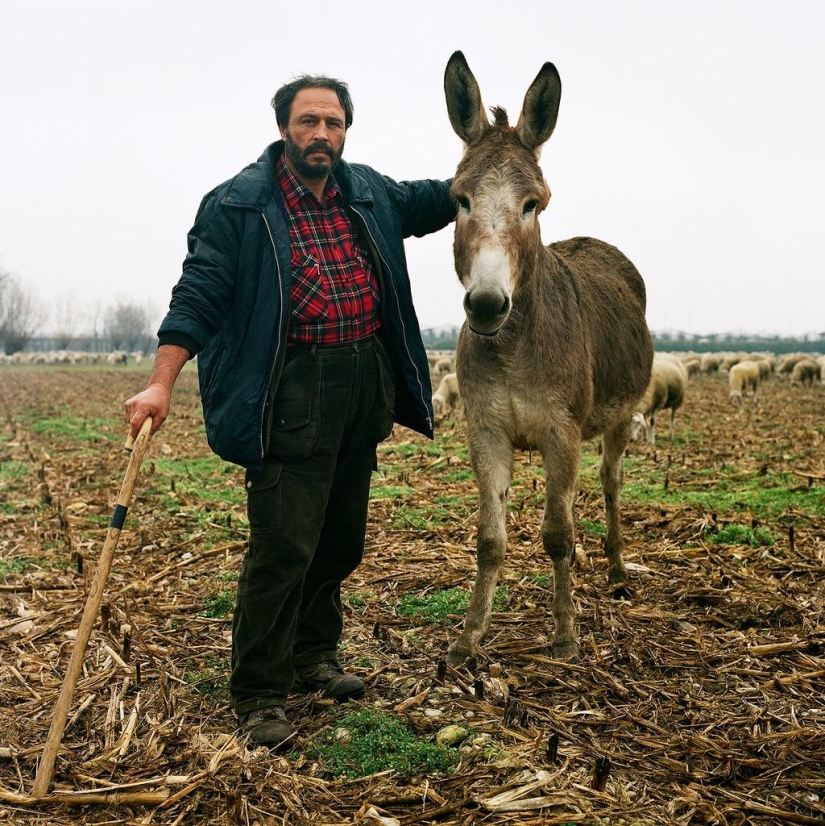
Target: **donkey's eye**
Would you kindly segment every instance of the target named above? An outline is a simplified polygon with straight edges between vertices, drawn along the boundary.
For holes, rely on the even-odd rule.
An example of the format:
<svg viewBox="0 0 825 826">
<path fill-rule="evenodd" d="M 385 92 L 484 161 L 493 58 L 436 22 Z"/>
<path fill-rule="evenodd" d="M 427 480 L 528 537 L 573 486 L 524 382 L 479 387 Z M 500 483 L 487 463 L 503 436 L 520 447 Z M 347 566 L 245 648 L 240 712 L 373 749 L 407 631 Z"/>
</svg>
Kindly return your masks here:
<svg viewBox="0 0 825 826">
<path fill-rule="evenodd" d="M 456 200 L 460 208 L 468 212 L 470 211 L 470 203 L 468 198 L 463 195 L 458 195 Z"/>
<path fill-rule="evenodd" d="M 523 208 L 523 215 L 525 216 L 535 211 L 538 205 L 538 201 L 535 199 L 531 199 L 526 202 Z"/>
</svg>

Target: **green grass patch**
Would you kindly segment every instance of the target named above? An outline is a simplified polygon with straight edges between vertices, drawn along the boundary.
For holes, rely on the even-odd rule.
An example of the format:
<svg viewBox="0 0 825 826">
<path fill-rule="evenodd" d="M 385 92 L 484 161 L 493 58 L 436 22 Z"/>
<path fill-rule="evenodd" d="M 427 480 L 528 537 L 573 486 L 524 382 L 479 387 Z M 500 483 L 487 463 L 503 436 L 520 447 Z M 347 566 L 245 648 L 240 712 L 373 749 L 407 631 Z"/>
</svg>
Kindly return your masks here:
<svg viewBox="0 0 825 826">
<path fill-rule="evenodd" d="M 0 579 L 6 579 L 7 577 L 21 573 L 31 566 L 31 561 L 23 557 L 18 559 L 0 559 Z"/>
<path fill-rule="evenodd" d="M 33 420 L 30 424 L 30 428 L 37 433 L 49 435 L 54 438 L 59 439 L 67 445 L 78 442 L 87 443 L 104 441 L 113 442 L 122 439 L 122 427 L 116 429 L 114 420 L 108 418 L 98 417 L 83 418 L 72 416 L 62 416 L 58 417 L 46 417 Z"/>
<path fill-rule="evenodd" d="M 0 464 L 0 481 L 5 480 L 18 480 L 27 476 L 32 469 L 31 463 L 16 461 L 7 461 Z"/>
<path fill-rule="evenodd" d="M 603 523 L 599 523 L 584 519 L 577 521 L 580 528 L 592 536 L 597 537 L 606 536 L 606 527 Z"/>
<path fill-rule="evenodd" d="M 221 618 L 226 616 L 233 611 L 235 602 L 235 592 L 230 590 L 223 590 L 218 593 L 209 595 L 204 601 L 204 609 L 200 612 L 202 616 L 213 618 Z"/>
<path fill-rule="evenodd" d="M 415 491 L 412 487 L 401 485 L 372 485 L 370 492 L 370 500 L 389 499 L 401 499 L 413 495 Z"/>
<path fill-rule="evenodd" d="M 357 591 L 343 596 L 344 601 L 352 608 L 356 610 L 360 610 L 366 607 L 368 603 L 375 600 L 375 593 L 368 591 Z"/>
<path fill-rule="evenodd" d="M 462 469 L 456 470 L 450 472 L 445 475 L 445 481 L 451 483 L 471 481 L 474 479 L 474 474 L 471 468 L 466 468 Z"/>
<path fill-rule="evenodd" d="M 398 615 L 415 617 L 429 624 L 449 624 L 452 615 L 463 615 L 469 607 L 471 591 L 461 588 L 452 588 L 439 591 L 431 592 L 422 596 L 411 594 L 405 595 L 398 605 Z M 500 611 L 506 607 L 508 594 L 506 586 L 502 584 L 497 587 L 494 595 L 493 610 Z"/>
<path fill-rule="evenodd" d="M 333 730 L 324 732 L 309 750 L 310 756 L 320 761 L 325 771 L 334 777 L 357 778 L 392 769 L 402 777 L 449 774 L 458 764 L 458 752 L 421 739 L 409 725 L 396 717 L 368 710 L 345 713 L 337 721 Z"/>
<path fill-rule="evenodd" d="M 389 526 L 391 528 L 423 531 L 454 523 L 458 516 L 453 509 L 433 504 L 426 507 L 411 507 L 404 505 L 397 507 L 393 510 Z"/>
<path fill-rule="evenodd" d="M 229 701 L 229 681 L 230 663 L 228 657 L 217 657 L 209 655 L 201 662 L 190 659 L 186 661 L 186 669 L 183 675 L 184 681 L 189 684 L 195 693 L 208 697 L 216 702 L 225 703 Z"/>
<path fill-rule="evenodd" d="M 708 534 L 710 541 L 714 544 L 739 545 L 747 545 L 752 547 L 773 546 L 777 540 L 767 529 L 760 527 L 752 527 L 734 524 L 728 524 Z"/>
<path fill-rule="evenodd" d="M 0 558 L 0 580 L 4 580 L 10 577 L 14 577 L 33 569 L 51 571 L 65 569 L 68 563 L 56 559 L 46 558 L 24 557 L 10 559 L 4 558 Z"/>
<path fill-rule="evenodd" d="M 438 457 L 442 455 L 443 449 L 437 442 L 424 444 L 409 442 L 394 443 L 379 445 L 378 452 L 380 455 L 396 457 L 403 459 L 422 456 Z"/>
</svg>

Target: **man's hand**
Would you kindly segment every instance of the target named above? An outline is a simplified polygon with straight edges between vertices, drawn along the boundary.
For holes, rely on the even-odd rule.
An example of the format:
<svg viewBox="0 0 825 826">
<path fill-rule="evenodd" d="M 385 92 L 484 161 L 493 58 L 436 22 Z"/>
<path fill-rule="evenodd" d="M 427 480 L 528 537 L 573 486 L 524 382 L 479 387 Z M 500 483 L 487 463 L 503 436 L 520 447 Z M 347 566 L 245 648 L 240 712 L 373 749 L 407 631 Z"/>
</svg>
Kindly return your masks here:
<svg viewBox="0 0 825 826">
<path fill-rule="evenodd" d="M 178 375 L 191 355 L 186 348 L 176 345 L 161 345 L 158 349 L 152 373 L 146 389 L 126 401 L 125 406 L 126 420 L 129 424 L 131 437 L 136 439 L 140 428 L 147 416 L 153 416 L 151 435 L 154 435 L 164 422 L 169 414 L 172 390 Z"/>
<path fill-rule="evenodd" d="M 125 402 L 125 409 L 126 419 L 130 426 L 130 435 L 135 439 L 147 415 L 153 418 L 151 432 L 152 436 L 161 427 L 168 415 L 171 403 L 171 389 L 161 384 L 150 384 L 146 389 Z"/>
</svg>

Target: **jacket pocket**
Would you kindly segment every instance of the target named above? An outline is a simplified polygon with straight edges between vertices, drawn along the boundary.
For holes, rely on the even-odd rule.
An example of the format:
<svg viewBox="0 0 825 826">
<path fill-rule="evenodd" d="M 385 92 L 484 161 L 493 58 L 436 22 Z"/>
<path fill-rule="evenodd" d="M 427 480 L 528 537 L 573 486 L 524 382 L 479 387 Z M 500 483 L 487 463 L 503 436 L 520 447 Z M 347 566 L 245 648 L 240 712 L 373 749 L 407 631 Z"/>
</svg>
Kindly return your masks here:
<svg viewBox="0 0 825 826">
<path fill-rule="evenodd" d="M 305 458 L 312 454 L 317 444 L 320 431 L 321 365 L 314 356 L 308 354 L 295 357 L 287 363 L 283 371 L 272 402 L 270 435 L 267 455 L 277 459 L 292 459 Z"/>
<path fill-rule="evenodd" d="M 374 411 L 374 429 L 373 436 L 377 442 L 381 442 L 389 436 L 392 431 L 395 411 L 396 384 L 395 377 L 391 362 L 380 340 L 376 339 L 377 382 L 378 386 L 376 403 Z"/>
</svg>

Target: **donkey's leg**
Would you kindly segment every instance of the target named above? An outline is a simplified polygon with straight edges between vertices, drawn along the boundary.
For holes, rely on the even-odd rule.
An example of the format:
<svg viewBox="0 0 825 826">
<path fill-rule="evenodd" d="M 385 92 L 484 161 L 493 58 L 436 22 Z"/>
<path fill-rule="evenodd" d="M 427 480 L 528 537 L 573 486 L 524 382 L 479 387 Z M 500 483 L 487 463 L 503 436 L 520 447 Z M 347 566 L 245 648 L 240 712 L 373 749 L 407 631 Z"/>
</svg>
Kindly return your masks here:
<svg viewBox="0 0 825 826">
<path fill-rule="evenodd" d="M 605 500 L 607 530 L 606 531 L 605 550 L 609 563 L 608 582 L 613 584 L 625 581 L 628 575 L 623 560 L 623 540 L 620 522 L 620 502 L 623 477 L 623 454 L 629 439 L 631 424 L 629 418 L 627 422 L 623 420 L 604 432 L 602 461 L 600 468 L 600 478 Z"/>
<path fill-rule="evenodd" d="M 556 432 L 543 450 L 546 479 L 546 498 L 541 533 L 544 550 L 552 560 L 554 573 L 553 615 L 555 623 L 553 656 L 565 659 L 573 659 L 578 655 L 579 647 L 574 625 L 575 611 L 572 600 L 571 567 L 575 552 L 574 539 L 573 506 L 579 469 L 580 435 L 577 430 L 570 429 L 563 433 Z"/>
<path fill-rule="evenodd" d="M 451 665 L 461 665 L 467 658 L 475 656 L 478 645 L 489 630 L 494 594 L 499 572 L 506 553 L 506 500 L 511 478 L 513 449 L 509 441 L 488 431 L 470 436 L 470 456 L 479 492 L 479 521 L 477 535 L 477 576 L 466 618 L 463 632 L 448 649 L 447 662 Z"/>
</svg>

